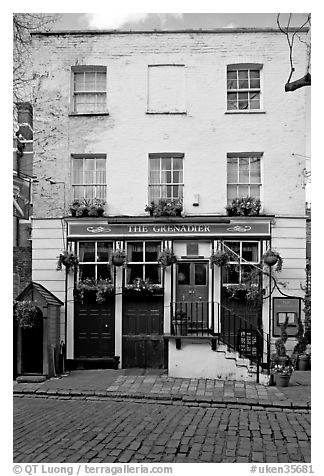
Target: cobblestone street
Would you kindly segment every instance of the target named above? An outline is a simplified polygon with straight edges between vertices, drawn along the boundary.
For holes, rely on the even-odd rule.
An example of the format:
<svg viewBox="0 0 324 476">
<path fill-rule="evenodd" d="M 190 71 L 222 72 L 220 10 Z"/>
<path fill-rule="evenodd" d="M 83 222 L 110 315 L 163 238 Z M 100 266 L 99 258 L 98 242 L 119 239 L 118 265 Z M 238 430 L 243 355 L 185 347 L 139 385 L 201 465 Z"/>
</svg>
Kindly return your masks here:
<svg viewBox="0 0 324 476">
<path fill-rule="evenodd" d="M 247 462 L 310 462 L 310 413 L 306 410 L 245 408 L 239 405 L 231 404 L 211 408 L 202 403 L 197 406 L 185 405 L 181 402 L 175 402 L 171 405 L 158 403 L 148 400 L 141 403 L 106 399 L 102 400 L 91 397 L 87 400 L 75 397 L 47 397 L 21 396 L 14 398 L 14 462 L 53 463 L 91 462 L 96 463 L 113 462 L 117 463 L 138 462 L 150 463 L 155 462 Z"/>
</svg>

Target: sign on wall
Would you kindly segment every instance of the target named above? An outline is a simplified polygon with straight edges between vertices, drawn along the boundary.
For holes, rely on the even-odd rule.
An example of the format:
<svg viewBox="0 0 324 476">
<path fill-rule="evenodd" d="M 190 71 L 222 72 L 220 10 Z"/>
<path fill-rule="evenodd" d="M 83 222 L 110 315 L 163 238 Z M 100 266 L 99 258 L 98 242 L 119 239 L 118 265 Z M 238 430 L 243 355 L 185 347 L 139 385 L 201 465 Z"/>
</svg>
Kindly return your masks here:
<svg viewBox="0 0 324 476">
<path fill-rule="evenodd" d="M 286 331 L 288 336 L 294 336 L 297 334 L 298 326 L 298 320 L 300 319 L 301 305 L 301 298 L 297 297 L 293 298 L 279 297 L 273 297 L 273 337 L 281 337 L 281 330 L 280 326 L 286 322 L 287 322 L 287 326 Z"/>
<path fill-rule="evenodd" d="M 220 236 L 244 235 L 253 236 L 266 236 L 270 235 L 270 226 L 269 222 L 252 222 L 249 224 L 229 223 L 189 223 L 181 220 L 176 223 L 135 223 L 119 224 L 99 223 L 90 223 L 68 222 L 68 236 L 71 238 L 113 238 L 128 239 L 131 237 L 150 238 L 155 237 L 164 238 L 171 237 L 184 238 Z"/>
</svg>

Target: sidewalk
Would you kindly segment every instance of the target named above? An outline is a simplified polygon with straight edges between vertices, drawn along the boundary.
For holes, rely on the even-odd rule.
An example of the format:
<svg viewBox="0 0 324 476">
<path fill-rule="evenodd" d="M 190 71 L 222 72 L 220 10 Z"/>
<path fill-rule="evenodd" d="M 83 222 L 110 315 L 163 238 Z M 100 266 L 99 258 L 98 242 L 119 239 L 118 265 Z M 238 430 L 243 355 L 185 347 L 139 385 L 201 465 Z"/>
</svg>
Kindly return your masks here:
<svg viewBox="0 0 324 476">
<path fill-rule="evenodd" d="M 45 397 L 58 398 L 83 398 L 94 399 L 101 398 L 154 400 L 166 404 L 184 404 L 192 406 L 213 406 L 240 405 L 265 408 L 311 410 L 311 372 L 294 371 L 288 388 L 271 387 L 249 382 L 227 381 L 204 379 L 174 378 L 168 376 L 166 370 L 146 369 L 134 369 L 114 370 L 106 369 L 104 370 L 77 370 L 57 378 L 53 378 L 41 383 L 14 383 L 13 391 L 15 396 L 30 395 L 34 394 Z"/>
</svg>

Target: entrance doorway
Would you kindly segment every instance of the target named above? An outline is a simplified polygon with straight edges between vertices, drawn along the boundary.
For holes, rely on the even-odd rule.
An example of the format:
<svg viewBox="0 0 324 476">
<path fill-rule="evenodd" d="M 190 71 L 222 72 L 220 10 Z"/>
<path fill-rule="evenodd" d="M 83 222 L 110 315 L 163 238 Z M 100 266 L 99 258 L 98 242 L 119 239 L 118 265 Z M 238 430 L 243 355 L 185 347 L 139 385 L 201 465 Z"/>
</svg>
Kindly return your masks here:
<svg viewBox="0 0 324 476">
<path fill-rule="evenodd" d="M 199 329 L 203 331 L 208 329 L 208 261 L 183 261 L 178 263 L 177 268 L 176 307 L 176 314 L 186 314 L 186 318 L 188 321 L 188 331 L 194 331 Z"/>
<path fill-rule="evenodd" d="M 43 318 L 38 320 L 39 321 L 37 326 L 30 328 L 21 328 L 21 341 L 22 363 L 22 374 L 43 374 Z"/>
</svg>

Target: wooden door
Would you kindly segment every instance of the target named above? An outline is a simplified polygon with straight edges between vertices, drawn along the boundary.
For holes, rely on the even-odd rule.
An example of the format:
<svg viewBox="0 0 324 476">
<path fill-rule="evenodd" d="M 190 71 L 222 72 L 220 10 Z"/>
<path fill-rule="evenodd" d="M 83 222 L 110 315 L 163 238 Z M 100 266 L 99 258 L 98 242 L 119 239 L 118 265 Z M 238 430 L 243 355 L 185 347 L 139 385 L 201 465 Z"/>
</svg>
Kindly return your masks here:
<svg viewBox="0 0 324 476">
<path fill-rule="evenodd" d="M 185 312 L 189 321 L 188 325 L 192 327 L 196 326 L 200 328 L 205 328 L 208 324 L 208 262 L 202 261 L 186 261 L 178 263 L 177 268 L 177 286 L 176 299 L 177 303 L 176 308 L 176 312 L 179 310 Z"/>
<path fill-rule="evenodd" d="M 138 368 L 165 368 L 165 358 L 163 332 L 163 296 L 144 296 L 142 297 L 128 297 L 123 299 L 123 323 L 122 354 L 123 368 L 137 367 Z"/>
<path fill-rule="evenodd" d="M 106 302 L 102 304 L 97 304 L 93 303 L 89 304 L 75 302 L 74 337 L 74 354 L 75 358 L 105 358 L 114 356 L 115 348 L 115 334 L 114 299 L 110 302 Z"/>
</svg>

